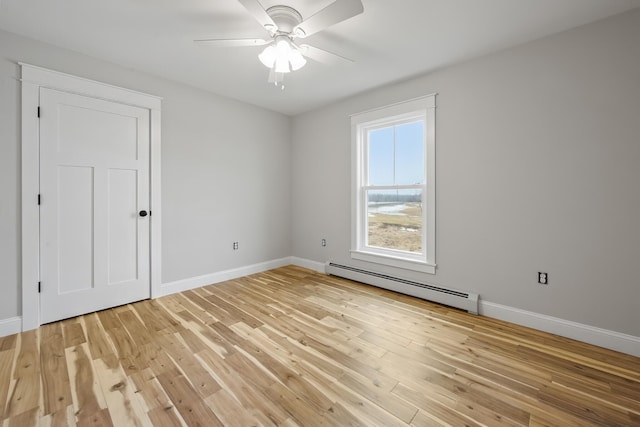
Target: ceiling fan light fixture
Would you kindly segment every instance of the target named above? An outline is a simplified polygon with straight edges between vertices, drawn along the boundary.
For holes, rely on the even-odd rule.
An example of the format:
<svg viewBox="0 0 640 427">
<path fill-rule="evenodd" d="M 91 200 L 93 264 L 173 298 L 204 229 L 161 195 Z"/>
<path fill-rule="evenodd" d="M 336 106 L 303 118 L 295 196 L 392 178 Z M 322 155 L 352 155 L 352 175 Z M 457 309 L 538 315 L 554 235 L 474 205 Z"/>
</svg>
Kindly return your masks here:
<svg viewBox="0 0 640 427">
<path fill-rule="evenodd" d="M 291 41 L 285 36 L 280 36 L 276 38 L 276 44 L 277 56 L 280 57 L 288 58 L 289 55 L 292 49 L 291 45 Z"/>
<path fill-rule="evenodd" d="M 307 61 L 299 50 L 294 48 L 291 52 L 289 58 L 290 64 L 291 62 L 291 67 L 292 71 L 295 71 L 301 68 L 305 65 Z"/>
<path fill-rule="evenodd" d="M 278 73 L 288 73 L 291 71 L 289 65 L 289 61 L 287 57 L 277 57 L 275 63 L 275 72 Z"/>
<path fill-rule="evenodd" d="M 268 68 L 273 68 L 276 61 L 276 48 L 272 45 L 265 47 L 262 53 L 258 55 L 259 60 Z"/>
<path fill-rule="evenodd" d="M 285 36 L 277 36 L 275 39 L 275 44 L 270 45 L 266 48 L 258 56 L 263 65 L 277 73 L 282 74 L 297 70 L 303 67 L 307 62 L 298 48 L 294 45 L 289 37 Z"/>
</svg>

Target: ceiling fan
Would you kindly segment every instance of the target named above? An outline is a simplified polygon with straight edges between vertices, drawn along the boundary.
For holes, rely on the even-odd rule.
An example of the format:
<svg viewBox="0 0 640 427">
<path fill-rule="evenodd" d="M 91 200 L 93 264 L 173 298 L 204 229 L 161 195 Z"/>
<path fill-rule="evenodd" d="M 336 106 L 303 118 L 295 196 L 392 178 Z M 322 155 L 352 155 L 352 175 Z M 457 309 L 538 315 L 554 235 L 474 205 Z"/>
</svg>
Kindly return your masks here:
<svg viewBox="0 0 640 427">
<path fill-rule="evenodd" d="M 238 0 L 247 10 L 263 27 L 268 33 L 270 37 L 266 39 L 247 38 L 231 39 L 200 39 L 195 42 L 218 47 L 267 46 L 258 57 L 265 66 L 270 69 L 268 81 L 284 89 L 284 74 L 300 69 L 307 63 L 305 57 L 324 63 L 332 63 L 342 61 L 353 62 L 352 60 L 307 44 L 297 44 L 295 40 L 304 38 L 362 13 L 364 9 L 361 0 L 337 0 L 306 19 L 294 8 L 284 5 L 277 5 L 264 9 L 258 0 Z"/>
</svg>

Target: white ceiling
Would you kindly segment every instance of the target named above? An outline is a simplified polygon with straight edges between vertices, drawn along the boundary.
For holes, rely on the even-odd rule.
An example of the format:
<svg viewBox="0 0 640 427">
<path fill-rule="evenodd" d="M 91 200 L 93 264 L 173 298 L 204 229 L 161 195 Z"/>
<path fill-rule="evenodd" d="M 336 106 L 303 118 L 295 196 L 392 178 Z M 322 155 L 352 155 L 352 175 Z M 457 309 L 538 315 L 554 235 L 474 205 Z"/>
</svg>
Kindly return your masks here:
<svg viewBox="0 0 640 427">
<path fill-rule="evenodd" d="M 262 47 L 216 48 L 194 44 L 192 39 L 222 37 L 264 37 L 264 31 L 237 0 L 0 0 L 0 28 L 15 33 L 253 104 L 291 115 L 299 113 L 369 89 L 578 26 L 640 6 L 639 0 L 363 0 L 364 13 L 307 38 L 305 42 L 350 58 L 356 62 L 329 66 L 311 61 L 303 68 L 285 76 L 286 89 L 282 91 L 266 82 L 268 71 L 256 58 Z M 260 0 L 265 8 L 282 3 L 296 8 L 306 18 L 333 0 Z"/>
</svg>

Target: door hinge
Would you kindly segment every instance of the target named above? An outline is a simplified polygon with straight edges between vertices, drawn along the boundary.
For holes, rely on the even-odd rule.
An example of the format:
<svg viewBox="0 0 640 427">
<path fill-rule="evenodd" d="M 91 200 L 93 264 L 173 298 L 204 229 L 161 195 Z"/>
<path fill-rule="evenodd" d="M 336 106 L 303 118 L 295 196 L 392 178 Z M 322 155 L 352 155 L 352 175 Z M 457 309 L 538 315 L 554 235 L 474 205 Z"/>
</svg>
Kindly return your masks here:
<svg viewBox="0 0 640 427">
<path fill-rule="evenodd" d="M 38 282 L 38 293 L 41 293 L 41 282 Z"/>
<path fill-rule="evenodd" d="M 41 203 L 41 196 L 39 193 L 37 196 L 37 204 L 40 205 Z"/>
<path fill-rule="evenodd" d="M 38 106 L 37 109 L 37 117 L 39 118 L 41 117 L 41 113 L 40 106 Z"/>
</svg>

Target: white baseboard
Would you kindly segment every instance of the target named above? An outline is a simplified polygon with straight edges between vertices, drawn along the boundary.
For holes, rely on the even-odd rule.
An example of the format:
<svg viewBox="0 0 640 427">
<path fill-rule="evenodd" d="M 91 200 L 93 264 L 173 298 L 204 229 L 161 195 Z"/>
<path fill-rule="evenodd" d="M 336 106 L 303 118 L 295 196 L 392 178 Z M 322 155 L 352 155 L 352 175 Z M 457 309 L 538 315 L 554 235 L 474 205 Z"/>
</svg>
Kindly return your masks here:
<svg viewBox="0 0 640 427">
<path fill-rule="evenodd" d="M 160 288 L 160 296 L 162 296 L 184 291 L 241 277 L 292 264 L 291 257 L 287 257 L 265 262 L 209 274 L 175 281 L 162 284 Z"/>
<path fill-rule="evenodd" d="M 584 342 L 635 356 L 640 358 L 640 337 L 625 334 L 558 318 L 515 308 L 480 300 L 480 314 L 502 320 Z"/>
<path fill-rule="evenodd" d="M 21 332 L 22 326 L 22 318 L 19 316 L 9 318 L 0 320 L 0 337 L 2 337 L 10 335 Z"/>
<path fill-rule="evenodd" d="M 290 257 L 290 264 L 316 271 L 316 272 L 325 273 L 325 264 L 323 263 L 310 260 L 296 257 Z"/>
</svg>

